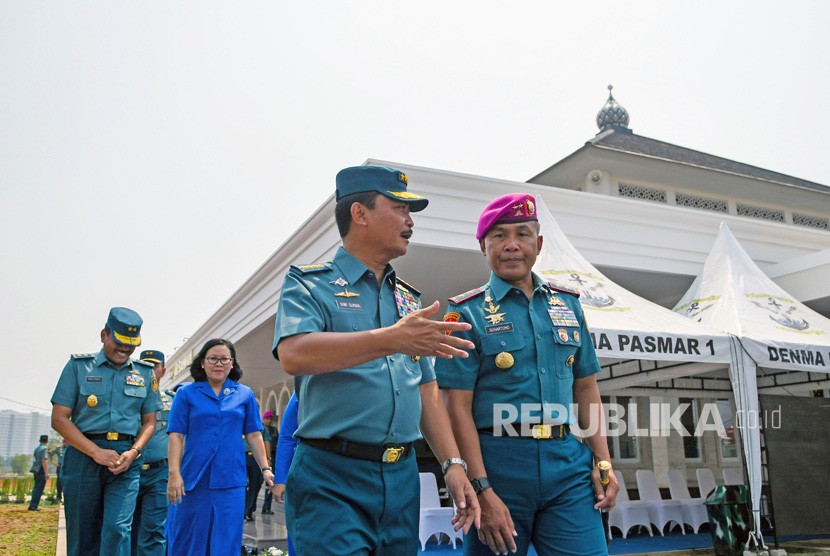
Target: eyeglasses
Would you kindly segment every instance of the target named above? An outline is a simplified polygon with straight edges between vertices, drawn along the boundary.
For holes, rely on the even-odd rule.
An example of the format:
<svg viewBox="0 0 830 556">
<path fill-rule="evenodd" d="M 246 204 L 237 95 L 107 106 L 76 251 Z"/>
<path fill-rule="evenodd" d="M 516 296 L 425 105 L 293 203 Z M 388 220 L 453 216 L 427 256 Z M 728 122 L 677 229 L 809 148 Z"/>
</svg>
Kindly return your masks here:
<svg viewBox="0 0 830 556">
<path fill-rule="evenodd" d="M 232 362 L 233 358 L 228 356 L 220 357 L 211 356 L 204 359 L 209 363 L 215 365 L 219 363 L 224 366 Z"/>
</svg>

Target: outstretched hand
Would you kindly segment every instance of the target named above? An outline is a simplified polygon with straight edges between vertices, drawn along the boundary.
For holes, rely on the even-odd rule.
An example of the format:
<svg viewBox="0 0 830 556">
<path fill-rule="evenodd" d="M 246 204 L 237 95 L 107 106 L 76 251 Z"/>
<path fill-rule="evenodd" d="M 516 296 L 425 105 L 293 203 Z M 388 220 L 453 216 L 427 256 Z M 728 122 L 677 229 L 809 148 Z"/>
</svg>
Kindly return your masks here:
<svg viewBox="0 0 830 556">
<path fill-rule="evenodd" d="M 469 355 L 466 350 L 474 349 L 474 343 L 448 334 L 453 332 L 470 330 L 470 323 L 436 321 L 430 319 L 440 310 L 440 303 L 436 300 L 433 304 L 413 312 L 398 321 L 393 327 L 401 333 L 401 348 L 399 352 L 414 356 L 434 356 L 442 358 L 460 357 L 465 358 Z"/>
</svg>

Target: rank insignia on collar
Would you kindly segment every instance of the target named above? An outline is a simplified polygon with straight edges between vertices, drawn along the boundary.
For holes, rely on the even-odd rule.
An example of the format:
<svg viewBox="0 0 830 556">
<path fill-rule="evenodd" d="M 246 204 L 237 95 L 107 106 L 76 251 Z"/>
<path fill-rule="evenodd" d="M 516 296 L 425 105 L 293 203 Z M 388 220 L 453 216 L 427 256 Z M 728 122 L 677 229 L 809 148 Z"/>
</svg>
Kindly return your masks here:
<svg viewBox="0 0 830 556">
<path fill-rule="evenodd" d="M 501 305 L 495 306 L 493 304 L 492 299 L 488 294 L 485 298 L 485 302 L 489 305 L 484 306 L 484 310 L 489 314 L 484 317 L 491 324 L 497 324 L 502 322 L 506 313 L 497 313 Z"/>
</svg>

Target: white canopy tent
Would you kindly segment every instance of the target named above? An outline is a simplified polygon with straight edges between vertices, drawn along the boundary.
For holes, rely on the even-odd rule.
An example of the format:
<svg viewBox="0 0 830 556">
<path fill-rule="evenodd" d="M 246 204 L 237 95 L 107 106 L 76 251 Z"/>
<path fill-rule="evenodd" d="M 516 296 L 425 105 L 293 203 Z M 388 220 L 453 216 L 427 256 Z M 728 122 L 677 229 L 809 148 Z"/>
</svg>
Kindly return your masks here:
<svg viewBox="0 0 830 556">
<path fill-rule="evenodd" d="M 567 238 L 541 199 L 537 197 L 537 211 L 544 243 L 533 270 L 538 274 L 560 285 L 579 291 L 581 304 L 585 313 L 598 355 L 602 359 L 639 359 L 703 363 L 646 372 L 639 372 L 612 378 L 614 389 L 666 379 L 669 372 L 679 376 L 710 372 L 731 363 L 729 335 L 707 324 L 694 322 L 628 291 L 610 280 L 579 253 Z"/>
<path fill-rule="evenodd" d="M 722 222 L 719 234 L 701 273 L 675 307 L 675 311 L 699 323 L 709 325 L 732 335 L 735 355 L 730 375 L 739 417 L 759 414 L 757 368 L 777 369 L 824 373 L 830 372 L 830 321 L 794 299 L 764 274 L 741 247 L 726 224 Z M 755 533 L 760 540 L 761 457 L 760 452 L 760 431 L 758 426 L 741 426 L 741 435 L 755 521 Z M 798 379 L 789 374 L 762 374 L 762 389 L 775 392 L 822 387 L 822 382 Z"/>
</svg>

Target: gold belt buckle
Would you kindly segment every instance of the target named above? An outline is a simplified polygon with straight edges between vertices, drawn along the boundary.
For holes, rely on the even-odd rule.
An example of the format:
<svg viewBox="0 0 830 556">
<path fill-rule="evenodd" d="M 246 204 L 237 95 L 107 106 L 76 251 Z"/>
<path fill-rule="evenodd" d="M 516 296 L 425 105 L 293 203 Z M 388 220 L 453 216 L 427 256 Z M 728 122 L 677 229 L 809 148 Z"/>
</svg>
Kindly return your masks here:
<svg viewBox="0 0 830 556">
<path fill-rule="evenodd" d="M 381 460 L 385 463 L 394 463 L 400 459 L 404 451 L 404 447 L 388 447 L 384 452 Z"/>
<path fill-rule="evenodd" d="M 144 471 L 146 471 L 150 469 L 150 465 L 148 464 L 144 464 L 141 466 L 141 470 Z"/>
<path fill-rule="evenodd" d="M 537 424 L 532 427 L 532 437 L 535 439 L 548 439 L 552 437 L 551 429 L 551 425 L 547 424 Z"/>
<path fill-rule="evenodd" d="M 117 441 L 120 435 L 116 432 L 107 432 L 106 440 L 111 441 Z"/>
</svg>

